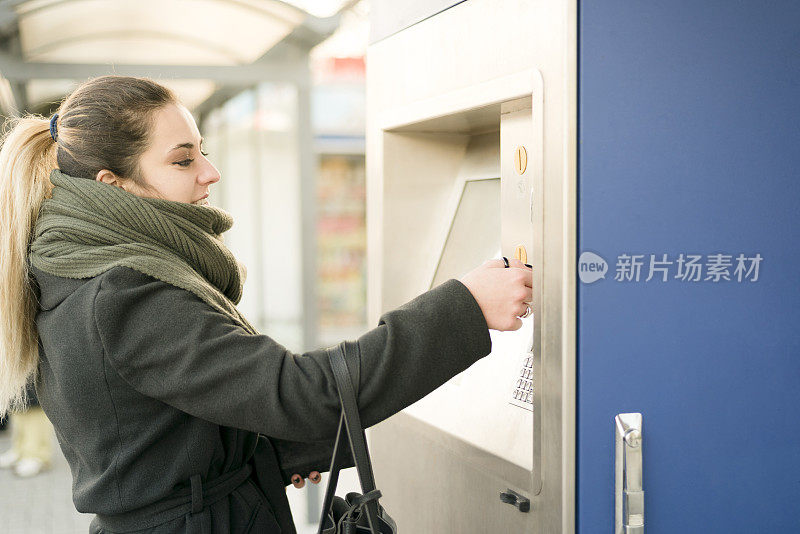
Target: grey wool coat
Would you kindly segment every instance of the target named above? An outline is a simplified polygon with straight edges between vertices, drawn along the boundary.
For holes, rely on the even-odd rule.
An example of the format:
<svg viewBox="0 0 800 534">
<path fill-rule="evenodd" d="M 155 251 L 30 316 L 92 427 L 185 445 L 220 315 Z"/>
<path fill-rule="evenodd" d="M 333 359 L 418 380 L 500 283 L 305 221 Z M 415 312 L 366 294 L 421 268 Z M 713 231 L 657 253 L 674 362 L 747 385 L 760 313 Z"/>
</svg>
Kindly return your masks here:
<svg viewBox="0 0 800 534">
<path fill-rule="evenodd" d="M 285 492 L 293 472 L 305 477 L 312 471 L 327 472 L 340 413 L 337 390 L 325 348 L 296 355 L 265 334 L 250 335 L 192 293 L 125 267 L 116 267 L 91 279 L 66 279 L 32 268 L 34 287 L 40 302 L 36 318 L 40 348 L 39 378 L 36 385 L 40 403 L 56 429 L 57 438 L 72 470 L 74 504 L 79 511 L 95 514 L 90 533 L 296 533 Z M 358 404 L 364 427 L 375 425 L 419 399 L 490 352 L 492 343 L 484 316 L 469 290 L 459 280 L 451 279 L 380 317 L 378 326 L 357 338 L 358 354 L 348 354 L 348 367 L 358 390 Z"/>
</svg>

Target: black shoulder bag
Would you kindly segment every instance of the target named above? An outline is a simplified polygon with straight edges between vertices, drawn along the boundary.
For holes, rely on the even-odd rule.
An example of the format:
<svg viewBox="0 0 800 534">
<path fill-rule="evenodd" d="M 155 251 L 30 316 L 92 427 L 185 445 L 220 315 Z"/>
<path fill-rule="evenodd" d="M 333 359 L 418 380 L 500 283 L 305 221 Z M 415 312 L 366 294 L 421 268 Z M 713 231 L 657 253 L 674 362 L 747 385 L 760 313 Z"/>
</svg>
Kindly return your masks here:
<svg viewBox="0 0 800 534">
<path fill-rule="evenodd" d="M 345 351 L 359 351 L 357 342 L 344 341 L 337 346 L 327 349 L 328 355 L 336 382 L 342 408 L 336 441 L 331 459 L 330 476 L 326 490 L 318 534 L 397 534 L 396 523 L 377 501 L 382 494 L 376 488 L 364 430 L 361 424 L 357 403 L 357 397 L 345 359 Z M 347 494 L 345 499 L 334 495 L 338 480 L 339 472 L 344 462 L 346 440 L 348 440 L 363 493 L 351 492 Z"/>
</svg>

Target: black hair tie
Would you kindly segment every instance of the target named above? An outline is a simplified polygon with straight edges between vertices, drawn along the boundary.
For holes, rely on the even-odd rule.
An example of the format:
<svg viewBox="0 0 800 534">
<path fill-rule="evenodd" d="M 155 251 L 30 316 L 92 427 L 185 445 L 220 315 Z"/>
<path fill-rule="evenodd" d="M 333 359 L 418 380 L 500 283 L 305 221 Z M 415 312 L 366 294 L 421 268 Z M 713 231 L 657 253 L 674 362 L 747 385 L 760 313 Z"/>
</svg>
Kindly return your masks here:
<svg viewBox="0 0 800 534">
<path fill-rule="evenodd" d="M 56 122 L 59 115 L 56 113 L 51 117 L 50 122 L 50 134 L 53 140 L 57 142 L 57 126 Z"/>
</svg>

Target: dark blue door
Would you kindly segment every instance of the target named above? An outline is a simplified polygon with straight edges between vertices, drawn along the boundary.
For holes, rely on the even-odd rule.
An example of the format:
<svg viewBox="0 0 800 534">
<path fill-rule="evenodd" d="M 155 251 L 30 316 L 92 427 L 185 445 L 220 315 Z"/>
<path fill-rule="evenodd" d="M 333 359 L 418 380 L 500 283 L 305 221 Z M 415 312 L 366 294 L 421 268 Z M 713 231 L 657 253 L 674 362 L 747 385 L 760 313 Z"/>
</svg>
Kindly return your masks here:
<svg viewBox="0 0 800 534">
<path fill-rule="evenodd" d="M 578 281 L 577 533 L 612 532 L 614 520 L 614 415 L 626 412 L 643 413 L 645 528 L 647 534 L 800 532 L 800 176 L 800 1 L 665 1 L 596 0 L 579 2 L 579 255 L 584 252 L 583 281 Z"/>
</svg>

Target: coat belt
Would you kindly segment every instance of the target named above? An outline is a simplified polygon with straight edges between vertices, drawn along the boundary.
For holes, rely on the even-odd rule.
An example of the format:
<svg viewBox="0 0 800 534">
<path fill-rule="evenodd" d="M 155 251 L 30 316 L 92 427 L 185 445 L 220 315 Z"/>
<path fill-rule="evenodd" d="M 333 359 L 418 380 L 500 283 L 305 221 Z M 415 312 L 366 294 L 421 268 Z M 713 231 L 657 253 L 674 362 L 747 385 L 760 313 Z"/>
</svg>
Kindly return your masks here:
<svg viewBox="0 0 800 534">
<path fill-rule="evenodd" d="M 212 504 L 227 496 L 248 479 L 252 471 L 251 463 L 246 463 L 239 469 L 225 473 L 211 481 L 202 482 L 200 475 L 193 475 L 190 479 L 190 487 L 175 492 L 168 497 L 151 504 L 126 512 L 110 515 L 97 514 L 97 522 L 99 526 L 118 531 L 129 531 L 150 528 L 182 516 L 188 513 L 197 514 L 201 512 L 204 507 Z"/>
</svg>

